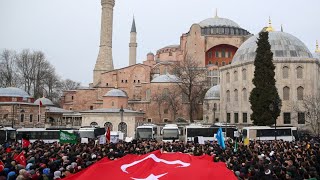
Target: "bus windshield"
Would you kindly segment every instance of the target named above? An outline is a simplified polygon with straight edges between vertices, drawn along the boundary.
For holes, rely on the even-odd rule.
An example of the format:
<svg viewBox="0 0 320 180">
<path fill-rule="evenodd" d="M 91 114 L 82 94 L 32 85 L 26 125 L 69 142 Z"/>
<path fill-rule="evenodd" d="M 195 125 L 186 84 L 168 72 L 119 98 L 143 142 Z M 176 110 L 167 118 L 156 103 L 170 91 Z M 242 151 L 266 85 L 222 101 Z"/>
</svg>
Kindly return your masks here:
<svg viewBox="0 0 320 180">
<path fill-rule="evenodd" d="M 168 139 L 166 140 L 171 139 L 178 139 L 179 137 L 179 130 L 177 129 L 164 129 L 163 132 L 163 138 L 164 140 Z"/>
<path fill-rule="evenodd" d="M 137 131 L 137 138 L 140 139 L 138 138 L 145 139 L 151 139 L 152 137 L 152 129 L 150 128 L 138 128 Z"/>
</svg>

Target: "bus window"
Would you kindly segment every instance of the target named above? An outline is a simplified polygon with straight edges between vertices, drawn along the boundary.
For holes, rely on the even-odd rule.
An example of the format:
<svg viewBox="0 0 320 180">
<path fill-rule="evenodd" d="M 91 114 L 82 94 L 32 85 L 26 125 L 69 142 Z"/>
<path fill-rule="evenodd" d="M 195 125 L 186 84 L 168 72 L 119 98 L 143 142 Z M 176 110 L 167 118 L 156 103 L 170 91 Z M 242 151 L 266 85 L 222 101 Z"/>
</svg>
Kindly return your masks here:
<svg viewBox="0 0 320 180">
<path fill-rule="evenodd" d="M 246 138 L 247 138 L 247 130 L 245 129 L 243 129 L 242 132 L 243 137 Z"/>
</svg>

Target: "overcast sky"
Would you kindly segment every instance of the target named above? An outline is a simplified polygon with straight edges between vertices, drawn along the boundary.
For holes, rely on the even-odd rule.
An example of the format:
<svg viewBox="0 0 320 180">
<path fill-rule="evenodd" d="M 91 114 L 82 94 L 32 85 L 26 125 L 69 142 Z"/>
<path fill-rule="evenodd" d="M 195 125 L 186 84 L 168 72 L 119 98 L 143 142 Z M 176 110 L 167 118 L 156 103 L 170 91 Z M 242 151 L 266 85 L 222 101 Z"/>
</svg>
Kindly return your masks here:
<svg viewBox="0 0 320 180">
<path fill-rule="evenodd" d="M 135 16 L 138 35 L 138 49 L 137 62 L 141 62 L 146 59 L 146 54 L 150 51 L 154 53 L 159 49 L 167 45 L 178 44 L 181 34 L 187 32 L 193 23 L 197 23 L 207 18 L 214 16 L 216 7 L 218 10 L 218 16 L 231 19 L 237 23 L 243 28 L 254 34 L 260 31 L 268 22 L 268 17 L 271 16 L 274 28 L 279 30 L 282 23 L 285 31 L 292 34 L 302 40 L 313 54 L 316 39 L 320 40 L 320 24 L 319 20 L 320 14 L 320 0 L 270 0 L 266 1 L 254 0 L 231 0 L 225 1 L 219 0 L 117 0 L 114 10 L 113 47 L 113 57 L 115 68 L 120 68 L 128 65 L 128 45 L 133 13 Z M 9 49 L 20 51 L 21 49 L 28 48 L 32 50 L 40 50 L 44 52 L 49 60 L 55 67 L 58 74 L 62 77 L 81 82 L 85 86 L 92 81 L 93 68 L 98 54 L 99 46 L 101 11 L 100 0 L 0 0 L 0 50 Z"/>
</svg>

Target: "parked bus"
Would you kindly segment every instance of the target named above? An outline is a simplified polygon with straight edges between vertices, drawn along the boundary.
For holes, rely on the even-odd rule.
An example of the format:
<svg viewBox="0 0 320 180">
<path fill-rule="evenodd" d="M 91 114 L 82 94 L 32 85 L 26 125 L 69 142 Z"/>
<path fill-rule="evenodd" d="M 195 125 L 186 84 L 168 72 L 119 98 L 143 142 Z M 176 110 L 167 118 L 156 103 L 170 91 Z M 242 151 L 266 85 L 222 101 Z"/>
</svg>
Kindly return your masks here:
<svg viewBox="0 0 320 180">
<path fill-rule="evenodd" d="M 162 135 L 162 140 L 165 142 L 172 142 L 178 140 L 179 140 L 179 129 L 177 125 L 175 124 L 168 124 L 164 126 L 161 133 Z"/>
<path fill-rule="evenodd" d="M 68 133 L 72 133 L 77 134 L 78 129 L 68 128 L 20 128 L 16 130 L 17 134 L 17 139 L 20 143 L 22 139 L 22 137 L 28 137 L 31 143 L 37 140 L 45 141 L 43 142 L 48 143 L 59 142 L 60 130 L 70 132 Z"/>
<path fill-rule="evenodd" d="M 278 141 L 279 140 L 290 141 L 290 142 L 295 140 L 295 137 L 294 137 L 297 132 L 297 127 L 278 127 L 277 126 L 276 131 L 274 127 L 264 126 L 252 126 L 248 127 L 244 127 L 242 130 L 243 139 L 244 138 L 249 138 L 249 140 L 275 140 L 275 134 Z"/>
<path fill-rule="evenodd" d="M 7 142 L 14 142 L 16 139 L 16 130 L 10 127 L 6 127 L 0 126 L 0 144 L 3 144 Z"/>
<path fill-rule="evenodd" d="M 151 139 L 157 139 L 157 126 L 153 124 L 143 124 L 145 125 L 138 126 L 136 129 L 136 139 L 148 140 Z"/>
<path fill-rule="evenodd" d="M 86 138 L 95 139 L 99 136 L 104 135 L 106 132 L 105 128 L 93 127 L 89 126 L 91 127 L 82 127 L 80 128 L 78 133 L 79 133 L 80 138 Z"/>
<path fill-rule="evenodd" d="M 237 128 L 235 126 L 220 126 L 212 125 L 213 126 L 207 125 L 196 124 L 192 124 L 187 126 L 186 127 L 185 141 L 188 142 L 193 142 L 195 139 L 195 137 L 203 137 L 203 140 L 212 142 L 216 140 L 216 135 L 218 131 L 219 128 L 221 127 L 224 135 L 226 138 L 226 139 L 230 138 L 234 139 L 238 132 Z"/>
</svg>

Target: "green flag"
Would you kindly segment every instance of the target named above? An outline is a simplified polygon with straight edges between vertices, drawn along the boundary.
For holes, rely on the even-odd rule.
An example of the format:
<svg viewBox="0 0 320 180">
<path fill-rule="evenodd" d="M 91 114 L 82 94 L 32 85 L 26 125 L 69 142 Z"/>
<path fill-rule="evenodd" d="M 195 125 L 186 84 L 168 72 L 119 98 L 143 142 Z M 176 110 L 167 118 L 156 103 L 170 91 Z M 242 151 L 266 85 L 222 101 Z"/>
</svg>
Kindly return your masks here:
<svg viewBox="0 0 320 180">
<path fill-rule="evenodd" d="M 237 152 L 238 147 L 238 143 L 236 139 L 235 141 L 234 148 L 234 152 Z"/>
<path fill-rule="evenodd" d="M 70 132 L 60 130 L 60 134 L 59 139 L 60 143 L 75 143 L 73 144 L 77 143 L 77 138 L 75 134 L 69 133 Z"/>
</svg>

